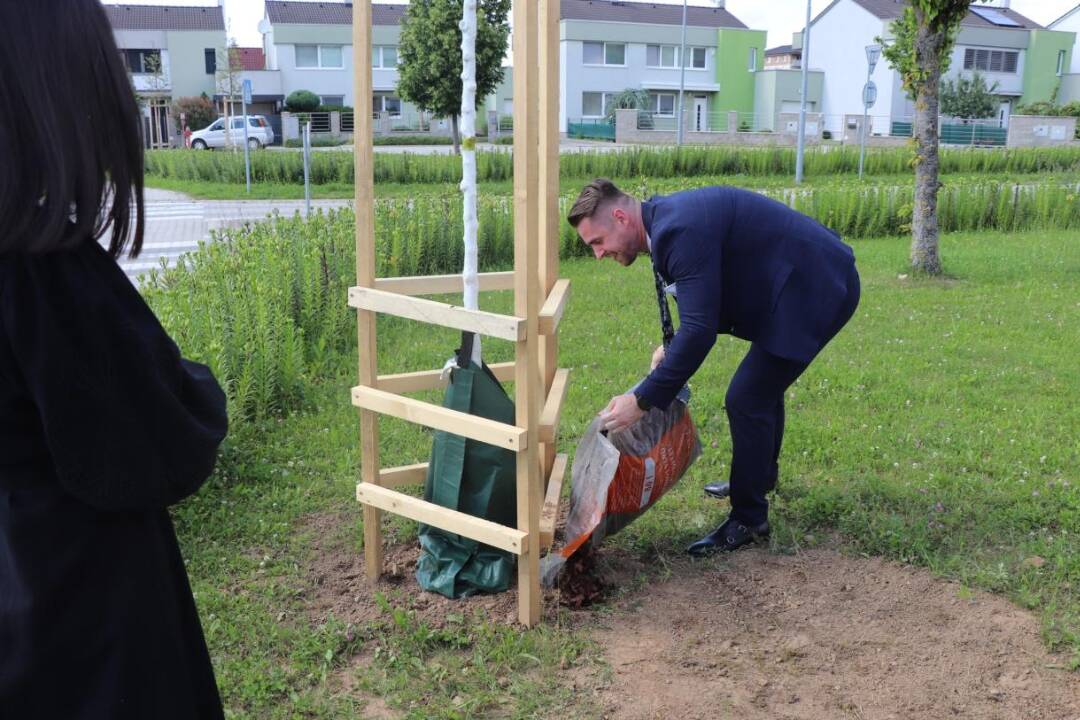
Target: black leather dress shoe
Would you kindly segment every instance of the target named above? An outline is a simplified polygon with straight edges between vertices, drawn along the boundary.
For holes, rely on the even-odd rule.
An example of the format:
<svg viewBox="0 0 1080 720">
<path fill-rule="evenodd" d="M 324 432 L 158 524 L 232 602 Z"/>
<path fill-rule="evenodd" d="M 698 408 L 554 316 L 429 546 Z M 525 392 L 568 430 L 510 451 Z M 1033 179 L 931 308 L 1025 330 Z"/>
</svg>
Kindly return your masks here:
<svg viewBox="0 0 1080 720">
<path fill-rule="evenodd" d="M 715 498 L 721 499 L 729 497 L 730 493 L 730 484 L 727 482 L 719 482 L 717 483 L 709 483 L 704 486 L 704 492 L 708 495 Z"/>
<path fill-rule="evenodd" d="M 749 544 L 763 541 L 768 539 L 770 531 L 768 521 L 758 526 L 749 527 L 736 520 L 730 518 L 719 527 L 708 535 L 690 545 L 687 549 L 687 553 L 696 557 L 701 557 L 718 552 L 732 551 Z"/>
</svg>

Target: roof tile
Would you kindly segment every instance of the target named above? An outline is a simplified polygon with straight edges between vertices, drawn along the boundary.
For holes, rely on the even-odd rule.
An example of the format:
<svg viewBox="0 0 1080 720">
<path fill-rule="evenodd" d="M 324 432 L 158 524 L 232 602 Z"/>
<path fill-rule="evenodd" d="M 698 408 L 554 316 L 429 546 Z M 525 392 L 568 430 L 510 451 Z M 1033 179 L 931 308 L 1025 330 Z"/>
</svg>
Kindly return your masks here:
<svg viewBox="0 0 1080 720">
<path fill-rule="evenodd" d="M 199 7 L 176 6 L 124 5 L 108 4 L 104 6 L 111 25 L 114 30 L 194 30 L 225 31 L 225 25 L 221 6 Z"/>
<path fill-rule="evenodd" d="M 988 5 L 987 8 L 999 12 L 1020 24 L 1020 28 L 1007 28 L 995 24 L 970 11 L 961 23 L 966 26 L 1008 29 L 1044 29 L 1042 26 L 1011 9 Z M 907 4 L 907 0 L 853 0 L 859 5 L 879 18 L 884 20 L 899 18 Z"/>
<path fill-rule="evenodd" d="M 681 25 L 682 6 L 646 2 L 630 2 L 614 0 L 561 0 L 561 19 L 624 22 L 667 25 Z M 347 2 L 307 2 L 295 0 L 265 0 L 267 15 L 272 23 L 293 24 L 351 24 L 352 4 Z M 744 24 L 724 8 L 688 7 L 687 20 L 689 26 L 747 28 Z M 372 4 L 373 25 L 395 25 L 399 23 L 407 5 Z"/>
</svg>

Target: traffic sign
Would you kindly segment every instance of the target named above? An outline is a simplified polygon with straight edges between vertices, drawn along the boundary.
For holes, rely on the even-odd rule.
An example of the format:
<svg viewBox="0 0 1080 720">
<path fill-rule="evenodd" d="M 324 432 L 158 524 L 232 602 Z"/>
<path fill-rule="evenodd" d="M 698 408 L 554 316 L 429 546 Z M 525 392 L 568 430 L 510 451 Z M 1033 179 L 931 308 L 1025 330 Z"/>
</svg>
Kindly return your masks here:
<svg viewBox="0 0 1080 720">
<path fill-rule="evenodd" d="M 868 81 L 864 86 L 862 95 L 864 106 L 867 108 L 872 108 L 876 101 L 877 91 L 876 84 L 872 81 Z"/>
<path fill-rule="evenodd" d="M 252 104 L 252 84 L 250 79 L 244 79 L 242 83 L 243 99 L 244 104 Z"/>
<path fill-rule="evenodd" d="M 870 45 L 865 48 L 867 60 L 869 68 L 869 73 L 873 73 L 874 69 L 882 51 L 881 45 L 873 44 L 875 45 Z"/>
</svg>

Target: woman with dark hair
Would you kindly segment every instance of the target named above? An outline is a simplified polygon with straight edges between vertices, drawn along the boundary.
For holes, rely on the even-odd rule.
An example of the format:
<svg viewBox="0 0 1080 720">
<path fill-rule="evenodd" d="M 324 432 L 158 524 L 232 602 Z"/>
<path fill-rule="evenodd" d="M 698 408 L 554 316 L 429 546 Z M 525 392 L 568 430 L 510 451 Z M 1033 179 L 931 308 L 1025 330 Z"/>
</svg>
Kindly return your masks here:
<svg viewBox="0 0 1080 720">
<path fill-rule="evenodd" d="M 98 0 L 0 0 L 0 521 L 0 717 L 16 719 L 195 719 L 224 717 L 211 664 L 167 506 L 195 492 L 211 472 L 227 425 L 224 395 L 207 367 L 186 361 L 115 261 L 128 246 L 133 258 L 141 249 L 143 228 L 141 117 L 105 14 Z M 108 251 L 97 241 L 108 232 Z"/>
</svg>

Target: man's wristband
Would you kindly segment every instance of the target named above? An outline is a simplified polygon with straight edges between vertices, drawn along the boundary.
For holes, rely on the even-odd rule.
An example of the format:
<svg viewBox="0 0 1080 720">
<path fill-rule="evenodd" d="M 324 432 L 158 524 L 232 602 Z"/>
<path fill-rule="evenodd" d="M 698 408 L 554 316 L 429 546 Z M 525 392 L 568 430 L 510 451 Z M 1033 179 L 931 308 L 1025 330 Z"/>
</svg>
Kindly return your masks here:
<svg viewBox="0 0 1080 720">
<path fill-rule="evenodd" d="M 637 405 L 639 409 L 646 412 L 652 408 L 652 404 L 643 396 L 635 392 L 634 394 L 635 396 Z"/>
</svg>

